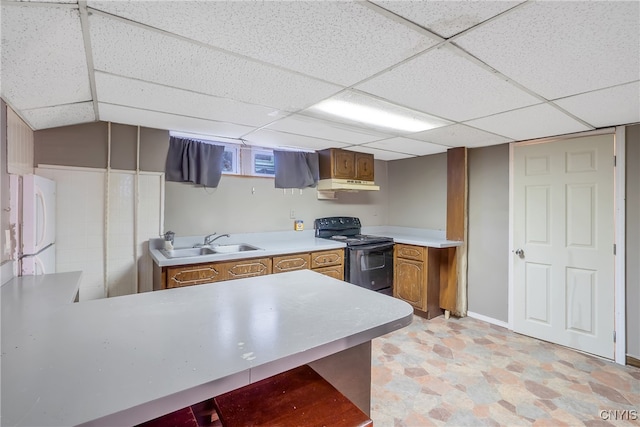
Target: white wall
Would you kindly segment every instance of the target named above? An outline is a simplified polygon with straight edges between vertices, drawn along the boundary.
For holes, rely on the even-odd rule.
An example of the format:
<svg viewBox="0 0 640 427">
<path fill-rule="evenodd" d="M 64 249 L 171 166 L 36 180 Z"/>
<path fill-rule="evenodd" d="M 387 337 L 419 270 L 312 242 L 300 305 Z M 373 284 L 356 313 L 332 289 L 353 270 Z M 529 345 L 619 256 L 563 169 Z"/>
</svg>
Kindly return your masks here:
<svg viewBox="0 0 640 427">
<path fill-rule="evenodd" d="M 317 200 L 317 190 L 311 188 L 302 190 L 285 190 L 274 188 L 274 180 L 267 178 L 242 177 L 223 175 L 218 187 L 214 189 L 182 183 L 166 182 L 165 223 L 165 230 L 174 231 L 177 236 L 202 235 L 213 233 L 228 233 L 293 230 L 295 220 L 289 217 L 292 210 L 296 219 L 303 220 L 305 229 L 312 229 L 314 219 L 327 216 L 359 216 L 364 226 L 386 225 L 388 221 L 388 202 L 389 186 L 387 182 L 387 162 L 375 161 L 375 182 L 381 187 L 381 191 L 372 191 L 348 193 L 338 193 L 338 200 Z"/>
</svg>

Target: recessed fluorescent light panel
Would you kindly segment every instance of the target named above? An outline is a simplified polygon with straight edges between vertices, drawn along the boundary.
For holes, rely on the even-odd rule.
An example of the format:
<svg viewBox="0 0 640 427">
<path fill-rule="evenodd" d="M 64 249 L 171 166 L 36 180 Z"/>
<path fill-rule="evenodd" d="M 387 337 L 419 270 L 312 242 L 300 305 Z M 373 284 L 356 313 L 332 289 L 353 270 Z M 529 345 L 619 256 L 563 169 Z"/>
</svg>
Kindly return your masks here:
<svg viewBox="0 0 640 427">
<path fill-rule="evenodd" d="M 450 122 L 413 110 L 390 103 L 367 95 L 352 91 L 346 91 L 310 107 L 305 113 L 315 116 L 320 116 L 327 119 L 340 121 L 367 127 L 384 129 L 402 133 L 415 133 L 451 124 Z"/>
</svg>

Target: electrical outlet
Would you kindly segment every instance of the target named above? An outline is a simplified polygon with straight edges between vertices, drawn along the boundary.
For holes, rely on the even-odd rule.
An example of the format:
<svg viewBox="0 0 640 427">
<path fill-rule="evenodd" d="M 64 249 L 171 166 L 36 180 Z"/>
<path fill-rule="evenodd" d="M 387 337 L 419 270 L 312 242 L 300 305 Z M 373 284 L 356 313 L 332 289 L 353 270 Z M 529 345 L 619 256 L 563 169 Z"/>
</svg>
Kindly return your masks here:
<svg viewBox="0 0 640 427">
<path fill-rule="evenodd" d="M 290 219 L 295 219 L 295 212 L 292 208 L 290 211 Z"/>
</svg>

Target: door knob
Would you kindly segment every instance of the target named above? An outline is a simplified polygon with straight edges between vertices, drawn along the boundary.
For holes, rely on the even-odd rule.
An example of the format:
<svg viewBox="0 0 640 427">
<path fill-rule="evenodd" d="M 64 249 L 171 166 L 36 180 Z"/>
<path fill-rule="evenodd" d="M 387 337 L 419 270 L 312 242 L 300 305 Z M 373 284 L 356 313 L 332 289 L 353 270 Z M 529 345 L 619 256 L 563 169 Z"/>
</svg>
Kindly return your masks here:
<svg viewBox="0 0 640 427">
<path fill-rule="evenodd" d="M 517 249 L 513 252 L 521 258 L 524 258 L 524 250 L 520 248 Z"/>
</svg>

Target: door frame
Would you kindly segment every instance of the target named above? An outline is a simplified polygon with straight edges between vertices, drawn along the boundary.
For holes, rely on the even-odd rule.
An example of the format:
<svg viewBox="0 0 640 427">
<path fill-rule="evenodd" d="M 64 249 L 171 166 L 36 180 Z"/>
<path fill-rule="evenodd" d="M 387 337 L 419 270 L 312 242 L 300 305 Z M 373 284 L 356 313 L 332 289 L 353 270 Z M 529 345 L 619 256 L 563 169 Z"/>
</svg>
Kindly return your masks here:
<svg viewBox="0 0 640 427">
<path fill-rule="evenodd" d="M 509 144 L 509 244 L 510 250 L 508 254 L 508 327 L 513 331 L 514 321 L 514 267 L 513 262 L 514 240 L 514 152 L 516 147 L 535 144 L 548 143 L 590 136 L 610 134 L 614 136 L 614 155 L 616 159 L 616 164 L 614 170 L 614 240 L 616 251 L 614 258 L 614 325 L 616 336 L 614 354 L 614 361 L 622 365 L 626 365 L 626 313 L 625 309 L 626 301 L 625 295 L 626 279 L 625 232 L 626 234 L 625 200 L 626 188 L 625 183 L 626 173 L 625 169 L 626 143 L 625 126 L 618 126 L 585 132 L 554 137 L 515 142 Z"/>
</svg>

